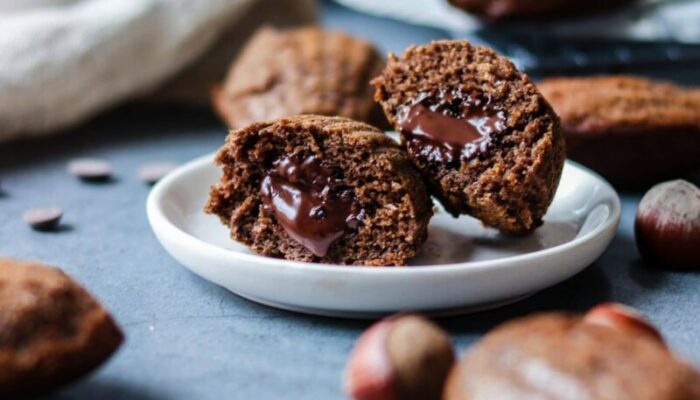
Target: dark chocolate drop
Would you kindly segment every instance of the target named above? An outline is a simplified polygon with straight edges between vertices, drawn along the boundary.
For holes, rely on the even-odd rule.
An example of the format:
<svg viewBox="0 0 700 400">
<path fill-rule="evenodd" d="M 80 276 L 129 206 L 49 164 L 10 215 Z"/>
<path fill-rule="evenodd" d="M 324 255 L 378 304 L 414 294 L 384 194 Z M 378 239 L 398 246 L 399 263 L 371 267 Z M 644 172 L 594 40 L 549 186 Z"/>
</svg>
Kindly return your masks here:
<svg viewBox="0 0 700 400">
<path fill-rule="evenodd" d="M 314 156 L 303 157 L 297 155 L 280 158 L 275 164 L 275 168 L 262 179 L 261 190 L 264 208 L 276 216 L 277 220 L 291 237 L 319 257 L 325 256 L 331 244 L 349 230 L 356 229 L 362 214 L 351 190 L 343 186 L 341 182 L 333 177 L 330 171 L 322 166 Z"/>
<path fill-rule="evenodd" d="M 29 210 L 24 213 L 23 216 L 24 221 L 34 229 L 42 231 L 48 231 L 55 230 L 59 227 L 60 221 L 63 215 L 63 211 L 59 208 L 55 207 L 50 207 L 46 208 L 38 208 Z"/>
</svg>

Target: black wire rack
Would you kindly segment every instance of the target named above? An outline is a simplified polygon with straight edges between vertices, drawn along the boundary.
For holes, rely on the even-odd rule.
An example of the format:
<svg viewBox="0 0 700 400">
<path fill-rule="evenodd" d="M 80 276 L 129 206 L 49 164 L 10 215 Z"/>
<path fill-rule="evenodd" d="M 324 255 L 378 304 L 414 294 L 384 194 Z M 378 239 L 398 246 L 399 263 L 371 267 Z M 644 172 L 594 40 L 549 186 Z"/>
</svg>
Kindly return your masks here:
<svg viewBox="0 0 700 400">
<path fill-rule="evenodd" d="M 666 41 L 650 41 L 570 38 L 565 39 L 538 35 L 509 34 L 486 30 L 479 33 L 481 39 L 514 60 L 520 68 L 535 76 L 544 76 L 556 74 L 573 75 L 599 73 L 630 73 L 657 70 L 663 70 L 670 75 L 675 70 L 687 72 L 696 72 L 696 78 L 700 80 L 700 45 Z"/>
</svg>

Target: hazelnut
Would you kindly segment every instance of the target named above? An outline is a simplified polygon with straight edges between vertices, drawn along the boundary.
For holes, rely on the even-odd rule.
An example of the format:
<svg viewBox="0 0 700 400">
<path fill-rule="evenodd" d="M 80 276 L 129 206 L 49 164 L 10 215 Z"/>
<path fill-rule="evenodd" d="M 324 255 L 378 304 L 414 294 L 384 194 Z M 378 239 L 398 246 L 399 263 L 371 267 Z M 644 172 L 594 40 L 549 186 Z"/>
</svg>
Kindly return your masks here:
<svg viewBox="0 0 700 400">
<path fill-rule="evenodd" d="M 637 212 L 635 223 L 635 235 L 638 248 L 643 257 L 660 262 L 667 263 L 670 267 L 691 268 L 700 268 L 700 189 L 694 185 L 684 180 L 676 180 L 656 185 L 649 190 L 642 199 Z"/>
<path fill-rule="evenodd" d="M 425 400 L 440 399 L 444 381 L 454 361 L 454 355 L 450 339 L 444 331 L 424 318 L 414 315 L 397 315 L 378 322 L 365 331 L 357 341 L 346 367 L 345 392 L 355 400 Z"/>
<path fill-rule="evenodd" d="M 640 333 L 648 335 L 663 343 L 664 341 L 661 335 L 651 322 L 649 321 L 635 309 L 618 303 L 604 303 L 593 308 L 586 313 L 583 318 L 584 323 L 599 325 L 623 331 Z"/>
</svg>

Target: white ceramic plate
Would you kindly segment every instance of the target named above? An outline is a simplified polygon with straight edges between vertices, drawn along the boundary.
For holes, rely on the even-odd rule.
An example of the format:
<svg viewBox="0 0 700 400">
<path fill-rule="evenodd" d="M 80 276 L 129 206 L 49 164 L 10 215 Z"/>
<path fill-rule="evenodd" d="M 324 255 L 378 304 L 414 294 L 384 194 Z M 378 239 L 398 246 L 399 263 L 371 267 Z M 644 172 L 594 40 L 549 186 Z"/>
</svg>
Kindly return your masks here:
<svg viewBox="0 0 700 400">
<path fill-rule="evenodd" d="M 401 310 L 411 310 L 437 314 L 452 314 L 477 310 L 509 303 L 573 276 L 600 256 L 614 236 L 620 216 L 619 198 L 613 188 L 598 176 L 577 164 L 567 161 L 557 194 L 546 216 L 544 225 L 527 237 L 517 238 L 503 236 L 492 230 L 483 228 L 478 221 L 466 216 L 455 219 L 440 209 L 430 222 L 429 238 L 421 254 L 406 267 L 353 267 L 295 262 L 256 255 L 240 244 L 231 240 L 227 229 L 216 217 L 202 212 L 211 186 L 219 179 L 221 171 L 213 165 L 213 154 L 189 162 L 164 178 L 152 189 L 147 204 L 148 219 L 159 241 L 176 260 L 197 274 L 248 299 L 275 307 L 314 314 L 348 317 L 372 317 Z"/>
</svg>

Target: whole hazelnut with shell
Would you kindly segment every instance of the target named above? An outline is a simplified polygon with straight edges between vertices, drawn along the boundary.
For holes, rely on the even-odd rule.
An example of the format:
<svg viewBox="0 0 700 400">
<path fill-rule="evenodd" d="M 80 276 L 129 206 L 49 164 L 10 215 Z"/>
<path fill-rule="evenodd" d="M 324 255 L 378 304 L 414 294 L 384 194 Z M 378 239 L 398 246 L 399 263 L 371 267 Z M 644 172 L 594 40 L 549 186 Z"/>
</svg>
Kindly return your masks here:
<svg viewBox="0 0 700 400">
<path fill-rule="evenodd" d="M 663 266 L 669 267 L 691 269 L 700 268 L 700 189 L 691 183 L 684 180 L 675 180 L 656 185 L 649 190 L 641 200 L 635 219 L 635 236 L 638 248 L 643 257 L 654 261 Z"/>
<path fill-rule="evenodd" d="M 358 400 L 439 400 L 442 394 L 443 384 L 454 361 L 454 355 L 450 339 L 444 331 L 424 318 L 416 315 L 396 315 L 375 323 L 360 336 L 351 355 L 346 368 L 345 383 L 345 392 L 352 398 Z"/>
</svg>

